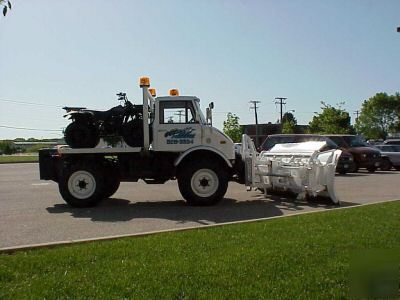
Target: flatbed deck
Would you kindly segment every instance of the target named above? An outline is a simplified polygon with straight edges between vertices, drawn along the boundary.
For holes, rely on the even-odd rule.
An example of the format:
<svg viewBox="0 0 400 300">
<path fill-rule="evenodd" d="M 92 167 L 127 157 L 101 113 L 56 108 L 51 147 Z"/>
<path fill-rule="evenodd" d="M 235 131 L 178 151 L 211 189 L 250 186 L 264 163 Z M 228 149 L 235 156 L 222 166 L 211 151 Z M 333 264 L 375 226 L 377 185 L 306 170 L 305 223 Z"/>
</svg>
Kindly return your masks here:
<svg viewBox="0 0 400 300">
<path fill-rule="evenodd" d="M 122 147 L 111 147 L 79 148 L 70 148 L 69 146 L 63 145 L 62 146 L 58 146 L 58 152 L 61 154 L 103 154 L 101 153 L 107 154 L 128 153 L 137 153 L 142 151 L 142 147 L 128 147 L 130 146 Z"/>
</svg>

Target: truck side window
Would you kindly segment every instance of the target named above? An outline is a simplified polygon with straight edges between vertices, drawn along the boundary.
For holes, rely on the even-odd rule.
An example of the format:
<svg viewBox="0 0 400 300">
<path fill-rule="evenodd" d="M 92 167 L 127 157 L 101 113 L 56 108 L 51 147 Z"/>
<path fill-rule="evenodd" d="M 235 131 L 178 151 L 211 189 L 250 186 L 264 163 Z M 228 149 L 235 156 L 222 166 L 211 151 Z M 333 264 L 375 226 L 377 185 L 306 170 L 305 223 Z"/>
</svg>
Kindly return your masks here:
<svg viewBox="0 0 400 300">
<path fill-rule="evenodd" d="M 196 123 L 195 118 L 195 113 L 192 101 L 160 101 L 160 124 L 179 124 Z"/>
</svg>

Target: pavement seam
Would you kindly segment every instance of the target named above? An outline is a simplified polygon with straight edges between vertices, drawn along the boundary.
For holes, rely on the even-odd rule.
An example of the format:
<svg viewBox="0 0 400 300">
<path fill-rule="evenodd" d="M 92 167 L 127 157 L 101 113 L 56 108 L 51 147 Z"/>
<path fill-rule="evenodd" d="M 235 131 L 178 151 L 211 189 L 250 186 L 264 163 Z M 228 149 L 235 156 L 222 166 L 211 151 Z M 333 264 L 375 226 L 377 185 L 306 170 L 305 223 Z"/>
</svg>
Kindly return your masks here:
<svg viewBox="0 0 400 300">
<path fill-rule="evenodd" d="M 198 226 L 193 226 L 181 228 L 170 229 L 151 231 L 139 233 L 116 235 L 102 237 L 83 239 L 75 239 L 64 241 L 50 242 L 44 243 L 23 245 L 11 247 L 0 248 L 0 254 L 11 254 L 18 251 L 30 250 L 42 248 L 50 248 L 58 246 L 67 245 L 87 243 L 99 241 L 104 241 L 130 237 L 141 237 L 164 233 L 186 231 L 196 229 L 204 229 L 229 225 L 251 223 L 277 219 L 291 217 L 308 214 L 318 213 L 357 208 L 363 206 L 375 205 L 384 203 L 400 201 L 400 199 L 393 199 L 391 200 L 379 201 L 363 204 L 359 204 L 343 207 L 335 207 L 322 210 L 317 210 L 302 212 L 293 213 L 293 214 L 253 219 L 236 221 L 213 224 L 202 225 Z"/>
</svg>

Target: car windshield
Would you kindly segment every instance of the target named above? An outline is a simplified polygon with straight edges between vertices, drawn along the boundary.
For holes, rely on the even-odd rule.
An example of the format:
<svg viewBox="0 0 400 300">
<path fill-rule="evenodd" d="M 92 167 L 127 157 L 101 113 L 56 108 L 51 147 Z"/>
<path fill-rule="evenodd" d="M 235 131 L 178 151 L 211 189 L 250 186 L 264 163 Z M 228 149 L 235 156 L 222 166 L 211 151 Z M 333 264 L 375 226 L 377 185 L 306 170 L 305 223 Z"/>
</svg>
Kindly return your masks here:
<svg viewBox="0 0 400 300">
<path fill-rule="evenodd" d="M 311 141 L 325 141 L 328 145 L 322 150 L 335 149 L 339 148 L 338 145 L 328 138 L 326 137 L 315 135 L 317 136 L 307 135 L 292 135 L 294 136 L 288 135 L 290 136 L 269 136 L 264 142 L 262 146 L 261 145 L 262 150 L 270 150 L 271 148 L 277 144 L 293 143 L 297 143 Z"/>
<path fill-rule="evenodd" d="M 262 149 L 265 150 L 269 150 L 274 146 L 277 144 L 286 143 L 294 143 L 294 137 L 292 136 L 269 136 L 271 137 L 267 137 L 267 138 L 262 145 Z"/>
<path fill-rule="evenodd" d="M 360 147 L 369 146 L 363 141 L 362 141 L 360 137 L 356 136 L 345 136 L 343 137 L 347 144 L 351 147 Z"/>
</svg>

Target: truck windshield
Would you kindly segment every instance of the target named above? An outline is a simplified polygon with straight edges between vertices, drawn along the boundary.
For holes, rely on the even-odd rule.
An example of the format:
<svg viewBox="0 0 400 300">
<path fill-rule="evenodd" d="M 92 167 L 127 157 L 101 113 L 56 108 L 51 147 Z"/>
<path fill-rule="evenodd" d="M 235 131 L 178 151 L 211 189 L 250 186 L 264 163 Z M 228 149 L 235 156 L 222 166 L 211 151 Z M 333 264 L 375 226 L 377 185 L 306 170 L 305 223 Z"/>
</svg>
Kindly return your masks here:
<svg viewBox="0 0 400 300">
<path fill-rule="evenodd" d="M 199 100 L 195 100 L 194 102 L 195 104 L 195 108 L 198 113 L 198 114 L 200 118 L 200 123 L 202 124 L 206 124 L 206 120 L 201 110 Z"/>
</svg>

